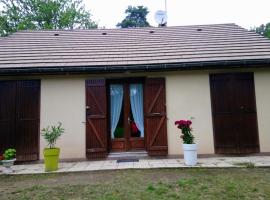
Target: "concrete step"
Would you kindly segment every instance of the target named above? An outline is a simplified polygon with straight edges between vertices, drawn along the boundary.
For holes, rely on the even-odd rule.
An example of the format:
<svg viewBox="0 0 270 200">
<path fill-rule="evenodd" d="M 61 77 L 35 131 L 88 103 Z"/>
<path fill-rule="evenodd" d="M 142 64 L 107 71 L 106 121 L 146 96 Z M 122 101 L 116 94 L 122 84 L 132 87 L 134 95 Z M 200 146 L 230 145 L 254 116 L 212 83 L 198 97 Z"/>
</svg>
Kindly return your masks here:
<svg viewBox="0 0 270 200">
<path fill-rule="evenodd" d="M 148 155 L 146 151 L 129 151 L 127 152 L 113 152 L 109 153 L 108 158 L 109 159 L 139 159 L 148 157 Z"/>
</svg>

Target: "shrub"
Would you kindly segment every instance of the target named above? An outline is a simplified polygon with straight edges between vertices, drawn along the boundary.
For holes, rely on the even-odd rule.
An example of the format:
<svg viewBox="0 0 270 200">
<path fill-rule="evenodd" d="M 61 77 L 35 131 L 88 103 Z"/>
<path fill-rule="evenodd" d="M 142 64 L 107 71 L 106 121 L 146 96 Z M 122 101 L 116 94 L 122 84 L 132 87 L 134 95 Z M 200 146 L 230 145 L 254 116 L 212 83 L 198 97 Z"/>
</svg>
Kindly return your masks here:
<svg viewBox="0 0 270 200">
<path fill-rule="evenodd" d="M 59 121 L 58 126 L 53 126 L 49 127 L 49 125 L 47 128 L 43 128 L 41 134 L 42 132 L 42 135 L 47 142 L 50 149 L 51 148 L 55 148 L 55 146 L 57 139 L 62 135 L 60 134 L 64 133 L 64 128 L 62 128 L 62 122 L 61 124 Z"/>
<path fill-rule="evenodd" d="M 4 154 L 3 155 L 3 156 L 5 160 L 10 160 L 15 159 L 16 155 L 16 150 L 14 149 L 10 149 L 12 148 L 5 150 Z"/>
</svg>

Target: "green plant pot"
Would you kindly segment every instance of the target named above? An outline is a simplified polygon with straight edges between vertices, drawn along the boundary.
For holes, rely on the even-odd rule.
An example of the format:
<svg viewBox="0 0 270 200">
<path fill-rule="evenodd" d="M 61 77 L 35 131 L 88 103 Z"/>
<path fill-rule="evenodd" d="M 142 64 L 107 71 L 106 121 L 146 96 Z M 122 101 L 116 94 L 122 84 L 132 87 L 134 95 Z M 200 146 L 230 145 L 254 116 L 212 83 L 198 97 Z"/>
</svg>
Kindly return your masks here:
<svg viewBox="0 0 270 200">
<path fill-rule="evenodd" d="M 45 169 L 46 172 L 54 171 L 58 170 L 58 166 L 60 150 L 59 148 L 45 148 L 43 152 L 44 155 Z"/>
</svg>

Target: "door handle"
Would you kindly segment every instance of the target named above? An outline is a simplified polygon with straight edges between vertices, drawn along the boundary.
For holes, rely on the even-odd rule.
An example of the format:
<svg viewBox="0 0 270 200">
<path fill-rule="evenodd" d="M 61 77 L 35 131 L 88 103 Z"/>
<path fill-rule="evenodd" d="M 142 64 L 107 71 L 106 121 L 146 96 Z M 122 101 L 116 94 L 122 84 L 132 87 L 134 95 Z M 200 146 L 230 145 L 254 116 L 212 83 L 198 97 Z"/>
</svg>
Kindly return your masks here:
<svg viewBox="0 0 270 200">
<path fill-rule="evenodd" d="M 86 110 L 90 109 L 90 106 L 86 106 Z"/>
</svg>

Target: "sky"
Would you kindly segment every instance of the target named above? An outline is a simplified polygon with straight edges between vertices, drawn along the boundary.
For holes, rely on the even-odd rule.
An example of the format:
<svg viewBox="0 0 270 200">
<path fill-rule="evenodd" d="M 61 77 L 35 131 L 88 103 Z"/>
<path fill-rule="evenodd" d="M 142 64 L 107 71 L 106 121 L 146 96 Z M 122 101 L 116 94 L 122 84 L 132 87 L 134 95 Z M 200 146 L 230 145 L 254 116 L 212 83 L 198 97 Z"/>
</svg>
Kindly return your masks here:
<svg viewBox="0 0 270 200">
<path fill-rule="evenodd" d="M 168 26 L 191 25 L 206 24 L 229 23 L 235 23 L 245 28 L 249 29 L 249 28 L 270 22 L 270 0 L 167 0 Z M 148 18 L 149 23 L 153 26 L 158 26 L 154 19 L 154 15 L 157 10 L 165 10 L 165 0 L 84 0 L 87 9 L 91 11 L 93 20 L 97 21 L 100 27 L 111 28 L 115 28 L 116 24 L 124 19 L 125 15 L 124 10 L 130 5 L 135 6 L 142 5 L 148 7 L 149 11 Z"/>
</svg>

